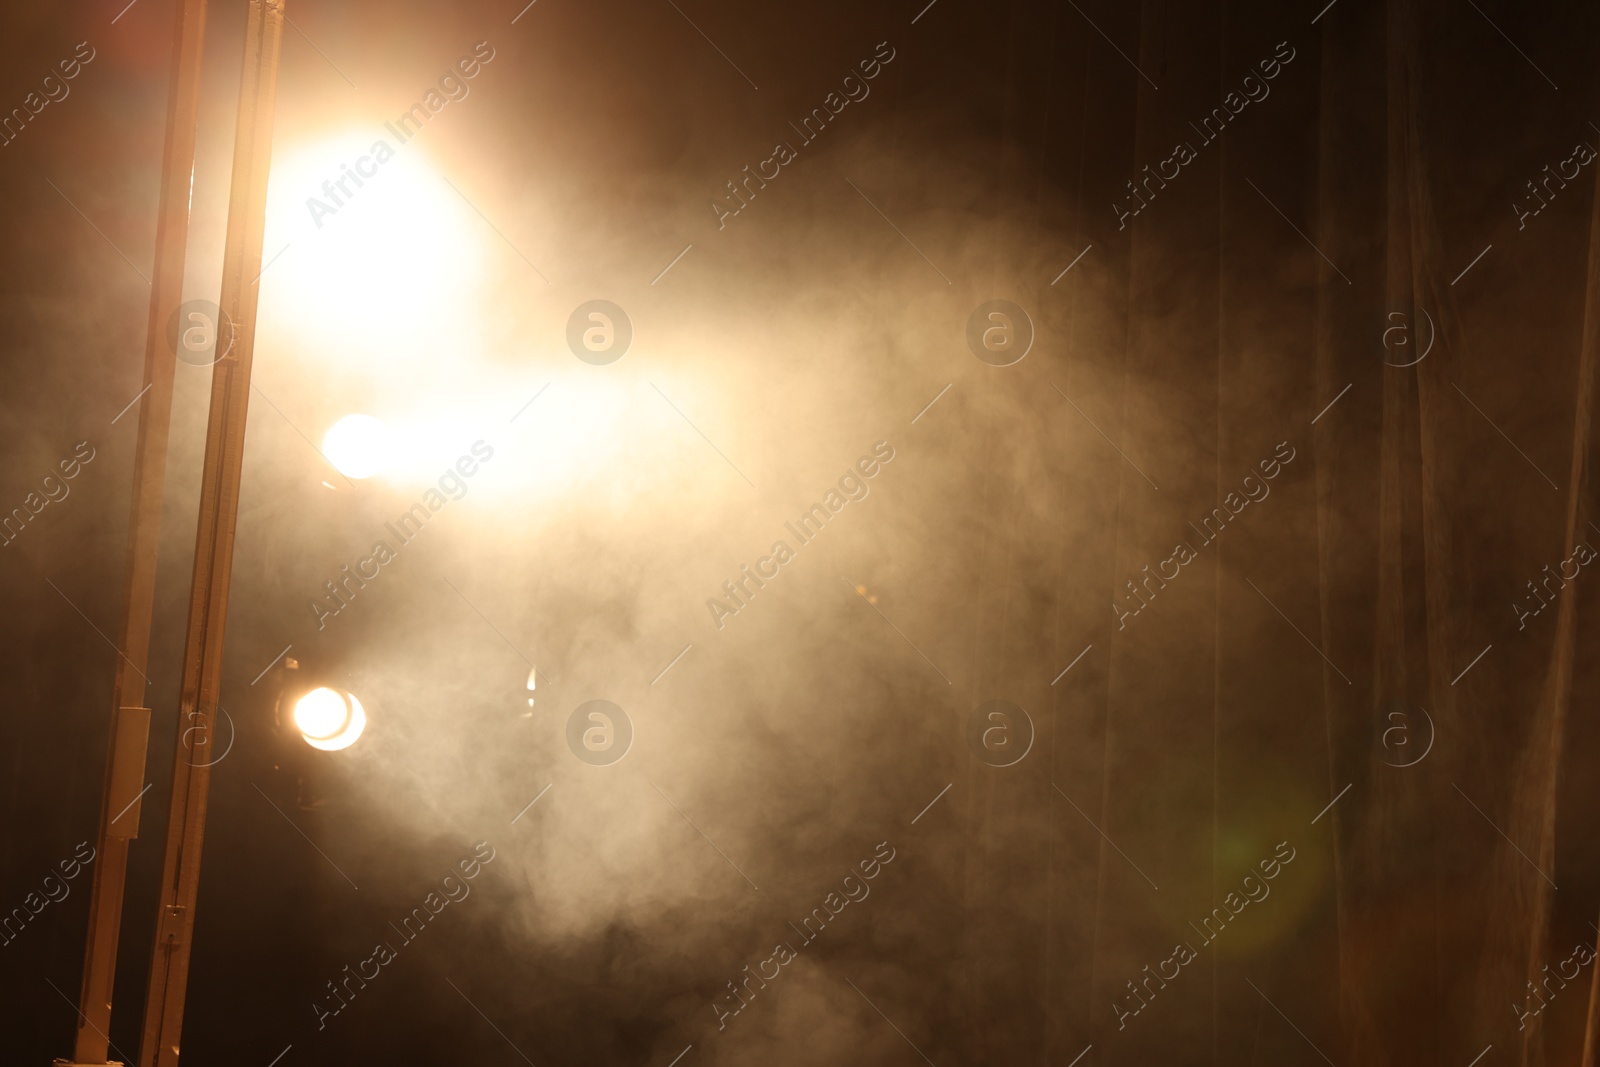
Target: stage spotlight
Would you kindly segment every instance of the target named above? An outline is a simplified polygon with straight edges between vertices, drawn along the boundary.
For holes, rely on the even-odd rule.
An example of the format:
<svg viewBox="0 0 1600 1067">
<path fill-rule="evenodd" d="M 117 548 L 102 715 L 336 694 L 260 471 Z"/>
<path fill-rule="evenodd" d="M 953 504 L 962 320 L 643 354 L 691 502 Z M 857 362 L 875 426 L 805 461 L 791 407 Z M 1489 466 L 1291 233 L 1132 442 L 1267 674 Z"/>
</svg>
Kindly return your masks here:
<svg viewBox="0 0 1600 1067">
<path fill-rule="evenodd" d="M 439 172 L 418 140 L 384 163 L 372 161 L 373 134 L 366 128 L 352 128 L 298 144 L 284 138 L 276 147 L 268 198 L 266 246 L 284 252 L 261 277 L 264 330 L 283 330 L 296 357 L 318 370 L 321 387 L 356 388 L 371 375 L 403 385 L 394 396 L 406 396 L 417 372 L 426 375 L 439 366 L 439 352 L 481 343 L 477 325 L 491 321 L 493 308 L 483 304 L 485 272 L 492 261 L 483 244 L 484 226 L 473 208 Z M 378 171 L 361 184 L 345 181 L 343 189 L 329 182 L 358 169 Z"/>
<path fill-rule="evenodd" d="M 307 693 L 296 702 L 292 715 L 293 721 L 306 744 L 323 751 L 337 751 L 347 748 L 359 739 L 366 726 L 366 714 L 360 701 L 352 694 L 321 686 Z"/>
<path fill-rule="evenodd" d="M 369 478 L 387 469 L 393 460 L 393 445 L 389 431 L 382 421 L 370 415 L 354 414 L 342 418 L 331 427 L 324 437 L 322 451 L 331 463 L 347 477 L 358 479 Z"/>
</svg>

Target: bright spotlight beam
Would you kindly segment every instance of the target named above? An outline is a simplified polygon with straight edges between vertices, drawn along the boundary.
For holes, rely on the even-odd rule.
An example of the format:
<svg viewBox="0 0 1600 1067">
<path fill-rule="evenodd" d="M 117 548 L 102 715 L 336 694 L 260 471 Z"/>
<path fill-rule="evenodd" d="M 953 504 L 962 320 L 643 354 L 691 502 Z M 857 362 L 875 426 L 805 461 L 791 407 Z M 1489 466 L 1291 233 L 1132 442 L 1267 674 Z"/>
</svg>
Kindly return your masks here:
<svg viewBox="0 0 1600 1067">
<path fill-rule="evenodd" d="M 369 478 L 386 470 L 392 464 L 393 452 L 390 433 L 382 421 L 370 415 L 352 414 L 341 419 L 330 428 L 324 438 L 322 451 L 341 473 L 353 479 Z"/>
<path fill-rule="evenodd" d="M 312 747 L 324 751 L 337 751 L 349 747 L 364 733 L 367 719 L 363 706 L 355 696 L 322 686 L 300 697 L 293 710 L 293 721 L 306 743 Z"/>
</svg>

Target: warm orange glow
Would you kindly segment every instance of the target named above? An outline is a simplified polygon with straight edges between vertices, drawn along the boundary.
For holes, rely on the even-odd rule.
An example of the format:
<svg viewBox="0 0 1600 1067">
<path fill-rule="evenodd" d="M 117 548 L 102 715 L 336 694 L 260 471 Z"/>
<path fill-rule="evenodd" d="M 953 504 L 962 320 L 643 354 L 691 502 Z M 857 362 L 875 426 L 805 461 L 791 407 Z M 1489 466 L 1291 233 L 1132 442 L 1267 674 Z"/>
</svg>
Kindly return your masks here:
<svg viewBox="0 0 1600 1067">
<path fill-rule="evenodd" d="M 322 686 L 301 697 L 294 707 L 293 720 L 307 744 L 324 751 L 335 751 L 350 747 L 362 734 L 366 725 L 366 714 L 359 700 L 353 694 L 343 693 Z"/>
</svg>

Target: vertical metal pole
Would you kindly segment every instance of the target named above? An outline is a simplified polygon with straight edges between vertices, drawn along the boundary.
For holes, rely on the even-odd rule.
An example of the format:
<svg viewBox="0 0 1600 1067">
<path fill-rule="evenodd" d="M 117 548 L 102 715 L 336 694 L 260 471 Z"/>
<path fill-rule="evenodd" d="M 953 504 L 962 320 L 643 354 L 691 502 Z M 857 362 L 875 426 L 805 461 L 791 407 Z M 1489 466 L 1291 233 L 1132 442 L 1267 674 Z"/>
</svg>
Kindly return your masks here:
<svg viewBox="0 0 1600 1067">
<path fill-rule="evenodd" d="M 183 719 L 198 727 L 199 743 L 187 746 L 180 729 L 166 837 L 160 899 L 139 1062 L 142 1067 L 177 1067 L 210 779 L 210 750 L 217 709 L 253 354 L 279 52 L 284 14 L 282 0 L 249 0 L 220 300 L 224 322 L 234 324 L 232 351 L 214 365 L 181 696 Z"/>
<path fill-rule="evenodd" d="M 176 355 L 168 336 L 168 322 L 177 314 L 182 298 L 206 8 L 206 0 L 178 0 L 175 27 L 143 379 L 146 385 L 139 415 L 129 533 L 127 580 L 118 646 L 122 651 L 115 680 L 105 786 L 97 841 L 74 1058 L 80 1064 L 107 1063 L 111 1009 L 130 839 L 137 837 L 150 712 L 144 701 L 156 574 Z"/>
</svg>

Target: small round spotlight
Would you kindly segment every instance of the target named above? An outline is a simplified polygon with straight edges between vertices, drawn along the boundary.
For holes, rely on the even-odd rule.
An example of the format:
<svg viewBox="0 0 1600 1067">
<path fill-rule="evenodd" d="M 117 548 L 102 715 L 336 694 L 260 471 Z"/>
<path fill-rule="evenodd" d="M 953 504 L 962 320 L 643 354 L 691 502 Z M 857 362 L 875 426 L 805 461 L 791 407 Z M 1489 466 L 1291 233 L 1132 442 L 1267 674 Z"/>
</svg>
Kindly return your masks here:
<svg viewBox="0 0 1600 1067">
<path fill-rule="evenodd" d="M 354 695 L 324 687 L 313 690 L 301 697 L 295 705 L 292 714 L 294 724 L 307 744 L 322 751 L 337 751 L 348 747 L 358 740 L 365 728 L 367 720 L 363 706 Z"/>
<path fill-rule="evenodd" d="M 355 414 L 342 418 L 329 429 L 323 440 L 323 452 L 340 472 L 350 478 L 361 479 L 369 478 L 387 469 L 393 461 L 393 448 L 389 430 L 382 421 L 371 415 Z"/>
</svg>

